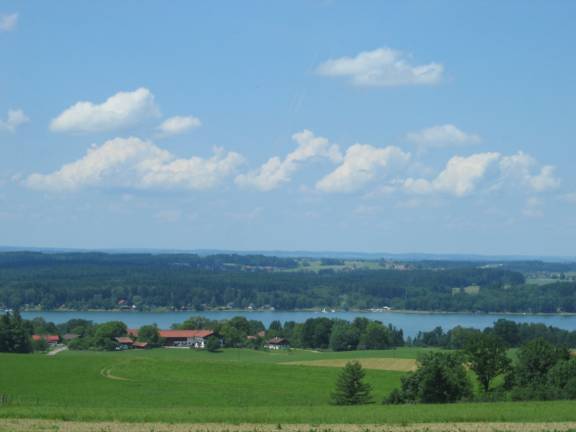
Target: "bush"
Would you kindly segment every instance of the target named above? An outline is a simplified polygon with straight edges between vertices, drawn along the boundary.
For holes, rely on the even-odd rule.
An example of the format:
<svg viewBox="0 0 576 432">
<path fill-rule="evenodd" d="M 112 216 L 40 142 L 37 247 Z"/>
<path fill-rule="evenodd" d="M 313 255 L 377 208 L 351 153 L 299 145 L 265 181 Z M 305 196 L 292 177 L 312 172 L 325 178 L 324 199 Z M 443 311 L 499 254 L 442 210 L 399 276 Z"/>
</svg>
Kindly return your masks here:
<svg viewBox="0 0 576 432">
<path fill-rule="evenodd" d="M 221 342 L 217 337 L 213 336 L 212 336 L 207 339 L 206 344 L 206 349 L 210 352 L 216 352 L 220 351 L 221 347 Z"/>
<path fill-rule="evenodd" d="M 402 385 L 401 390 L 392 393 L 384 402 L 391 403 L 421 402 L 426 403 L 451 403 L 470 398 L 472 394 L 472 387 L 463 364 L 463 360 L 460 355 L 452 353 L 428 353 L 420 358 L 418 370 L 402 378 Z"/>
</svg>

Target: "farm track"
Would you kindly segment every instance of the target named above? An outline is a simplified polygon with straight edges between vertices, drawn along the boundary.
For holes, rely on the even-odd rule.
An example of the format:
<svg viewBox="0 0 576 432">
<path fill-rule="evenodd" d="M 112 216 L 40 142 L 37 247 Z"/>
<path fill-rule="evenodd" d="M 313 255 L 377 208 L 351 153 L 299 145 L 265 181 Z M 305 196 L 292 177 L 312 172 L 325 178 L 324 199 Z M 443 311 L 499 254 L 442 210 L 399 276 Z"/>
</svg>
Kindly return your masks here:
<svg viewBox="0 0 576 432">
<path fill-rule="evenodd" d="M 58 432 L 161 432 L 312 432 L 501 432 L 559 432 L 576 431 L 576 422 L 560 423 L 435 423 L 404 425 L 357 425 L 335 424 L 320 425 L 302 424 L 221 424 L 217 423 L 199 424 L 138 423 L 102 422 L 76 422 L 53 420 L 14 419 L 0 419 L 0 432 L 26 432 L 30 431 L 43 432 L 47 431 Z"/>
</svg>

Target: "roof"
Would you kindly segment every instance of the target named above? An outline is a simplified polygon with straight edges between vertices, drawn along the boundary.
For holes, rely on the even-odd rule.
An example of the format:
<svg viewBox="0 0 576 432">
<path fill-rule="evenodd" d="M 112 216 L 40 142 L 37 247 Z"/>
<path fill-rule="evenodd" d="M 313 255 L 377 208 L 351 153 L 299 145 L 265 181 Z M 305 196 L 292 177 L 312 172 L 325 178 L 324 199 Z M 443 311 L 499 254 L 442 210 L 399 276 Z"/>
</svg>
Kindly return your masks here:
<svg viewBox="0 0 576 432">
<path fill-rule="evenodd" d="M 214 335 L 214 330 L 209 330 L 204 329 L 200 330 L 159 330 L 159 336 L 167 339 L 174 338 L 195 338 L 193 337 L 201 338 L 205 338 Z M 127 329 L 128 335 L 135 337 L 138 337 L 139 331 L 138 329 Z"/>
<path fill-rule="evenodd" d="M 193 337 L 201 338 L 205 338 L 214 335 L 214 332 L 211 330 L 160 330 L 159 333 L 161 337 L 166 338 L 195 338 Z"/>
<path fill-rule="evenodd" d="M 32 338 L 34 341 L 38 341 L 42 339 L 43 339 L 50 343 L 51 342 L 59 342 L 60 340 L 60 336 L 56 335 L 33 335 Z"/>
<path fill-rule="evenodd" d="M 286 345 L 288 344 L 288 340 L 284 338 L 276 337 L 273 338 L 267 341 L 268 344 L 273 345 Z"/>
<path fill-rule="evenodd" d="M 147 348 L 148 346 L 148 342 L 137 342 L 139 341 L 135 342 L 134 341 L 133 346 L 136 348 Z"/>
<path fill-rule="evenodd" d="M 116 341 L 122 344 L 133 344 L 133 340 L 131 338 L 127 337 L 115 337 Z"/>
</svg>

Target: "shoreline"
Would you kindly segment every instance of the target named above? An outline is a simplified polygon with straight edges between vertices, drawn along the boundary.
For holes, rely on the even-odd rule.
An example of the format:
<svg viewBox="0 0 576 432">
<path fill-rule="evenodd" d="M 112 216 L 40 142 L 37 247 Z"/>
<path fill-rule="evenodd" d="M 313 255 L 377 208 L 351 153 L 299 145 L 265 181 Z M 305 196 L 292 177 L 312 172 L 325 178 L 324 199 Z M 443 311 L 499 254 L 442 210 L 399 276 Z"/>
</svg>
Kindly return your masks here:
<svg viewBox="0 0 576 432">
<path fill-rule="evenodd" d="M 342 313 L 362 313 L 385 314 L 402 314 L 425 315 L 463 315 L 486 316 L 514 316 L 569 317 L 576 316 L 576 313 L 572 312 L 543 313 L 525 312 L 483 312 L 461 311 L 434 311 L 412 310 L 385 310 L 357 309 L 327 311 L 323 312 L 322 309 L 305 309 L 283 310 L 270 310 L 264 309 L 260 310 L 248 309 L 212 309 L 200 311 L 194 310 L 168 310 L 161 308 L 153 310 L 132 310 L 110 309 L 23 309 L 19 311 L 22 313 L 73 313 L 75 312 L 82 313 L 172 313 L 201 315 L 204 313 L 216 313 L 223 312 L 232 313 L 236 312 L 241 313 L 317 313 L 328 316 L 333 314 Z"/>
</svg>

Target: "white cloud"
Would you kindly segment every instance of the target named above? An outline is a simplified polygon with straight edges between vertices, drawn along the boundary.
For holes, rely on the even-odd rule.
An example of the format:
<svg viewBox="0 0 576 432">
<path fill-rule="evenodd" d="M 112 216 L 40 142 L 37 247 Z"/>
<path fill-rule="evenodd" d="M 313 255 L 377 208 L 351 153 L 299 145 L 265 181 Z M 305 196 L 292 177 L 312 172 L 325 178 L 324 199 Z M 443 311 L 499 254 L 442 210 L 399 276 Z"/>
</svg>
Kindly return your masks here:
<svg viewBox="0 0 576 432">
<path fill-rule="evenodd" d="M 354 144 L 348 148 L 341 164 L 332 172 L 316 183 L 316 189 L 326 192 L 352 192 L 361 188 L 375 179 L 379 171 L 388 172 L 396 167 L 405 165 L 410 160 L 410 154 L 404 152 L 397 147 L 391 146 L 380 148 L 364 144 Z"/>
<path fill-rule="evenodd" d="M 18 109 L 19 110 L 9 110 L 7 116 L 6 120 L 0 120 L 0 130 L 6 130 L 11 132 L 15 132 L 18 127 L 24 124 L 29 122 L 30 120 L 25 114 L 22 110 Z"/>
<path fill-rule="evenodd" d="M 132 137 L 130 138 L 117 138 L 106 142 L 100 146 L 93 146 L 81 159 L 64 165 L 58 170 L 49 174 L 30 174 L 23 183 L 33 189 L 60 192 L 73 191 L 86 187 L 106 186 L 117 187 L 130 187 L 140 189 L 163 188 L 178 188 L 196 190 L 202 190 L 212 188 L 234 172 L 243 162 L 242 156 L 233 152 L 226 152 L 218 147 L 210 158 L 193 157 L 189 159 L 178 159 L 169 152 L 158 147 L 151 142 Z"/>
<path fill-rule="evenodd" d="M 350 78 L 353 85 L 379 87 L 413 85 L 434 85 L 441 81 L 444 69 L 442 64 L 432 63 L 421 65 L 411 65 L 409 56 L 404 53 L 388 48 L 380 48 L 375 50 L 362 52 L 354 57 L 343 57 L 326 61 L 317 68 L 317 74 L 335 77 L 341 76 Z"/>
<path fill-rule="evenodd" d="M 416 145 L 421 152 L 431 149 L 438 148 L 459 147 L 477 144 L 481 142 L 481 138 L 477 135 L 464 132 L 451 124 L 445 124 L 431 127 L 415 132 L 411 132 L 406 135 L 406 139 Z"/>
<path fill-rule="evenodd" d="M 431 180 L 420 178 L 408 178 L 403 181 L 404 190 L 418 194 L 447 193 L 458 197 L 462 197 L 473 193 L 481 181 L 488 178 L 489 169 L 494 168 L 491 190 L 499 190 L 506 186 L 514 188 L 522 187 L 531 192 L 542 192 L 559 186 L 560 180 L 554 176 L 554 167 L 547 165 L 539 168 L 539 163 L 533 157 L 522 152 L 509 156 L 504 156 L 498 153 L 476 153 L 468 157 L 454 156 L 448 162 L 444 170 Z"/>
<path fill-rule="evenodd" d="M 479 181 L 483 179 L 490 166 L 500 158 L 500 153 L 479 153 L 467 157 L 455 156 L 450 159 L 445 168 L 437 177 L 432 180 L 407 178 L 404 182 L 404 188 L 408 191 L 419 194 L 428 194 L 437 192 L 441 192 L 451 194 L 460 197 L 467 195 L 474 191 Z"/>
<path fill-rule="evenodd" d="M 283 159 L 277 156 L 271 158 L 258 169 L 247 173 L 238 175 L 235 181 L 241 187 L 255 188 L 264 191 L 270 191 L 291 180 L 292 176 L 301 166 L 302 162 L 316 158 L 327 158 L 334 162 L 340 161 L 342 157 L 338 146 L 329 142 L 326 138 L 316 136 L 312 131 L 305 130 L 293 135 L 292 139 L 298 144 L 297 148 Z"/>
<path fill-rule="evenodd" d="M 541 192 L 556 188 L 560 185 L 560 180 L 554 176 L 555 167 L 548 165 L 542 166 L 538 172 L 533 172 L 538 169 L 538 161 L 533 157 L 522 152 L 519 152 L 514 155 L 503 157 L 500 162 L 500 168 L 502 175 L 500 182 L 502 184 L 507 182 L 520 183 L 535 192 Z"/>
<path fill-rule="evenodd" d="M 120 92 L 110 97 L 104 102 L 100 104 L 84 101 L 74 104 L 63 112 L 51 122 L 50 129 L 56 132 L 105 132 L 134 126 L 148 118 L 159 116 L 159 111 L 155 103 L 153 94 L 147 88 L 140 88 L 132 92 Z"/>
<path fill-rule="evenodd" d="M 167 119 L 160 124 L 157 129 L 158 129 L 162 136 L 169 136 L 181 134 L 187 131 L 197 127 L 201 126 L 201 121 L 197 117 L 191 116 L 175 116 Z"/>
<path fill-rule="evenodd" d="M 19 17 L 18 13 L 13 13 L 11 14 L 1 14 L 0 17 L 0 31 L 7 32 L 14 30 L 17 26 Z"/>
</svg>

